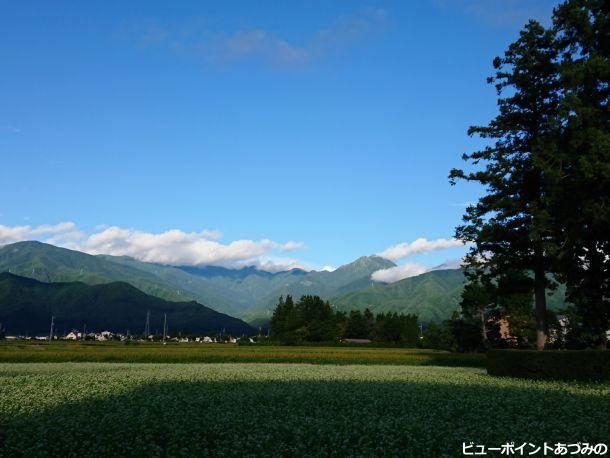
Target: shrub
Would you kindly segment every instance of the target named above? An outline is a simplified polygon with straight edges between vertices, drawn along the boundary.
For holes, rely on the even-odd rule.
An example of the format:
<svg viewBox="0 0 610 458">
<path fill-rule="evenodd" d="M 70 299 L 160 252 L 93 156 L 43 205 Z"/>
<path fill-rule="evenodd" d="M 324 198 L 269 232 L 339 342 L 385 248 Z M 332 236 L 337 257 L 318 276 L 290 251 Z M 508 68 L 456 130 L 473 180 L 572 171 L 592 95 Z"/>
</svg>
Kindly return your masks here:
<svg viewBox="0 0 610 458">
<path fill-rule="evenodd" d="M 610 380 L 610 351 L 586 350 L 582 351 L 572 350 L 545 351 L 525 350 L 490 350 L 487 355 L 487 374 L 498 376 L 506 376 L 537 379 L 574 380 Z"/>
</svg>

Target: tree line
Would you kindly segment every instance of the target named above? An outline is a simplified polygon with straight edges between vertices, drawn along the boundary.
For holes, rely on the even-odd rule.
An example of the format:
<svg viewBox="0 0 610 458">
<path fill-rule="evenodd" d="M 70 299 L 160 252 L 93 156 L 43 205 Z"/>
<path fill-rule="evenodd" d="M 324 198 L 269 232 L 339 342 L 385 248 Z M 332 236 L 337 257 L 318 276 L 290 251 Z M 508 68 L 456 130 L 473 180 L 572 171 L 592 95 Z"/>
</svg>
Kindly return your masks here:
<svg viewBox="0 0 610 458">
<path fill-rule="evenodd" d="M 548 291 L 563 285 L 570 306 L 566 313 L 568 324 L 567 346 L 574 348 L 606 348 L 610 317 L 610 123 L 608 100 L 610 84 L 610 3 L 603 0 L 569 0 L 555 7 L 549 28 L 531 19 L 521 31 L 519 37 L 493 64 L 495 72 L 488 80 L 498 93 L 498 115 L 485 126 L 472 126 L 467 133 L 484 139 L 486 147 L 462 156 L 469 164 L 468 169 L 452 169 L 449 176 L 452 185 L 459 179 L 484 185 L 484 195 L 468 207 L 455 236 L 471 246 L 464 265 L 468 281 L 462 296 L 460 320 L 477 329 L 484 344 L 491 345 L 494 317 L 508 319 L 512 333 L 518 333 L 522 322 L 533 321 L 536 336 L 530 336 L 539 350 L 548 347 L 552 328 L 546 301 Z"/>
<path fill-rule="evenodd" d="M 314 342 L 337 342 L 343 339 L 368 339 L 372 341 L 415 346 L 419 344 L 419 329 L 417 316 L 408 314 L 386 313 L 374 314 L 367 309 L 363 312 L 356 310 L 346 312 L 333 310 L 328 301 L 324 301 L 320 297 L 308 295 L 301 297 L 297 302 L 289 295 L 280 298 L 274 310 L 270 323 L 272 338 L 285 345 Z"/>
</svg>

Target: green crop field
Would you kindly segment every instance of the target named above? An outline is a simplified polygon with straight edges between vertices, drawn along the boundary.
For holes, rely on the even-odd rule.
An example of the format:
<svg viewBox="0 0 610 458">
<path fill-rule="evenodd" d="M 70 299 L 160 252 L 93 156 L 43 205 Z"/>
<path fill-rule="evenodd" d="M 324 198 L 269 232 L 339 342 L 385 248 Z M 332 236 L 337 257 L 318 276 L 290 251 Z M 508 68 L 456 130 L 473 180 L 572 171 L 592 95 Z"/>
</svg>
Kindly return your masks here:
<svg viewBox="0 0 610 458">
<path fill-rule="evenodd" d="M 489 377 L 483 369 L 377 365 L 222 364 L 136 364 L 76 363 L 14 364 L 0 364 L 0 455 L 5 456 L 429 456 L 461 456 L 463 441 L 495 446 L 508 442 L 607 442 L 609 433 L 610 386 L 606 384 L 583 384 L 556 382 L 541 382 Z"/>
<path fill-rule="evenodd" d="M 402 348 L 337 347 L 288 347 L 264 345 L 240 346 L 232 344 L 170 344 L 166 345 L 145 343 L 132 345 L 110 342 L 106 343 L 90 342 L 79 343 L 69 342 L 38 343 L 34 342 L 0 342 L 0 362 L 78 362 L 187 363 L 254 362 L 273 363 L 362 364 L 422 365 L 485 367 L 485 354 L 459 354 L 440 351 Z"/>
</svg>

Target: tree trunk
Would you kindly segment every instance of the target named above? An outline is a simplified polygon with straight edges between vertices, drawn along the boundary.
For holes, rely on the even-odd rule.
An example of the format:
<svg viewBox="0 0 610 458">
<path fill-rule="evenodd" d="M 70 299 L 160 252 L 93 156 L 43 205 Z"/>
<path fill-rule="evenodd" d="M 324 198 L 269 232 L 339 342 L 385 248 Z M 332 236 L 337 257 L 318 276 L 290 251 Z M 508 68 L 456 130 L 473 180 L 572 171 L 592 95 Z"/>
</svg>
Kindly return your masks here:
<svg viewBox="0 0 610 458">
<path fill-rule="evenodd" d="M 544 350 L 547 340 L 547 320 L 546 297 L 546 278 L 545 271 L 542 264 L 542 257 L 539 251 L 535 256 L 536 258 L 536 265 L 534 269 L 534 283 L 535 305 L 536 337 L 537 350 Z"/>
<path fill-rule="evenodd" d="M 603 265 L 606 254 L 597 248 L 595 240 L 591 240 L 587 248 L 588 268 L 586 274 L 588 278 L 586 284 L 585 304 L 580 305 L 580 313 L 583 319 L 583 327 L 592 337 L 592 347 L 604 351 L 607 347 L 607 337 L 606 332 L 608 328 L 608 323 L 605 317 L 607 316 L 604 309 L 604 282 Z"/>
<path fill-rule="evenodd" d="M 484 345 L 487 346 L 487 331 L 486 327 L 485 310 L 481 308 L 480 312 L 482 329 L 481 328 L 482 334 L 482 340 Z"/>
</svg>

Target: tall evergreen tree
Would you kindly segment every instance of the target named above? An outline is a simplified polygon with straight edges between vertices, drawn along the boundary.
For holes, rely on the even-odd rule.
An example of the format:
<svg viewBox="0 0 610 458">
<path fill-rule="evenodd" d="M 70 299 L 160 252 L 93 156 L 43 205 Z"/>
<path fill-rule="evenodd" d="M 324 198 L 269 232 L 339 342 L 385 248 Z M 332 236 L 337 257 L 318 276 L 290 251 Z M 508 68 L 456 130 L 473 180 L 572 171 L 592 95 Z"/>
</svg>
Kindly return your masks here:
<svg viewBox="0 0 610 458">
<path fill-rule="evenodd" d="M 508 272 L 518 271 L 532 275 L 530 287 L 534 295 L 537 338 L 537 349 L 543 349 L 547 339 L 546 306 L 547 272 L 551 269 L 552 235 L 548 212 L 547 171 L 556 167 L 555 154 L 557 145 L 559 93 L 556 45 L 553 30 L 547 30 L 535 21 L 530 21 L 521 32 L 518 40 L 509 46 L 503 57 L 497 57 L 494 61 L 495 75 L 487 80 L 495 85 L 498 95 L 499 114 L 486 126 L 474 126 L 469 129 L 469 135 L 476 135 L 494 142 L 480 151 L 464 155 L 463 159 L 472 163 L 478 170 L 468 172 L 454 168 L 449 175 L 452 185 L 459 179 L 477 182 L 486 187 L 486 194 L 474 205 L 469 206 L 464 217 L 464 224 L 456 228 L 456 237 L 474 244 L 466 258 L 467 265 L 494 278 L 500 278 Z"/>
<path fill-rule="evenodd" d="M 553 20 L 561 53 L 560 76 L 564 94 L 562 102 L 563 134 L 559 154 L 561 166 L 557 173 L 552 212 L 559 254 L 558 277 L 567 285 L 567 300 L 576 307 L 572 325 L 581 345 L 606 348 L 607 344 L 606 330 L 610 328 L 610 112 L 608 101 L 610 90 L 610 3 L 602 0 L 569 0 L 555 9 Z"/>
</svg>

